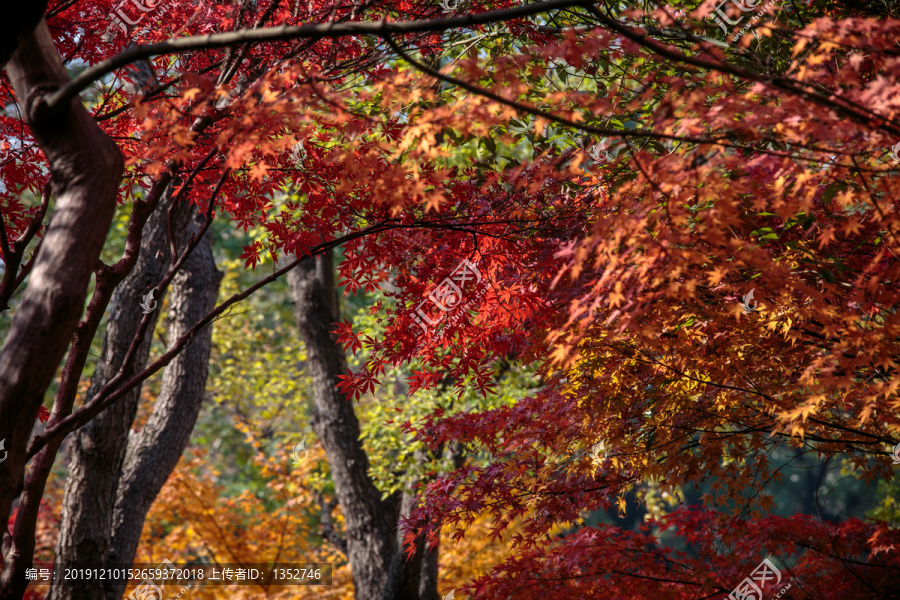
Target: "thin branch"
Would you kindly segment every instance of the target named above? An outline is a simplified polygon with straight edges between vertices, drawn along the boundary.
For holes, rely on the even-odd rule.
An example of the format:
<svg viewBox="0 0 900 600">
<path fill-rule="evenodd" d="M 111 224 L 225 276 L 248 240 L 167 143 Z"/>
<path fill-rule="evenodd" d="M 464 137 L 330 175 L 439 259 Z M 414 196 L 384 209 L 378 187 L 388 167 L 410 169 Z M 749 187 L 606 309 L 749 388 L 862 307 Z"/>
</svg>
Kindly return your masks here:
<svg viewBox="0 0 900 600">
<path fill-rule="evenodd" d="M 43 239 L 40 239 L 36 245 L 29 260 L 21 267 L 13 285 L 13 290 L 18 289 L 24 281 L 27 276 L 31 271 L 34 265 L 37 256 L 42 245 Z"/>
<path fill-rule="evenodd" d="M 160 282 L 154 289 L 161 295 L 180 270 L 187 258 L 197 245 L 212 221 L 212 213 L 216 198 L 221 188 L 231 171 L 227 167 L 223 173 L 209 200 L 209 205 L 204 222 L 199 232 L 190 238 L 180 255 L 173 255 L 172 264 Z M 133 361 L 142 343 L 147 330 L 153 318 L 147 313 L 141 321 L 121 364 L 119 371 L 96 396 L 102 396 L 103 391 L 126 377 Z"/>
<path fill-rule="evenodd" d="M 215 155 L 218 151 L 218 147 L 214 146 L 200 162 L 194 168 L 174 198 L 167 212 L 167 223 L 169 239 L 170 251 L 173 263 L 176 261 L 178 254 L 175 244 L 174 221 L 174 215 L 177 210 L 195 177 Z"/>
<path fill-rule="evenodd" d="M 515 109 L 521 112 L 538 116 L 567 127 L 603 136 L 628 137 L 677 141 L 704 144 L 755 152 L 774 156 L 789 157 L 810 161 L 815 159 L 805 158 L 791 152 L 774 151 L 762 147 L 756 148 L 732 142 L 729 134 L 721 134 L 717 136 L 684 136 L 659 133 L 644 129 L 619 129 L 594 126 L 574 121 L 565 117 L 559 116 L 536 107 L 509 100 L 484 88 L 442 73 L 412 58 L 393 41 L 387 34 L 385 40 L 397 54 L 416 68 L 440 80 Z M 835 154 L 836 150 L 829 148 L 822 148 L 805 144 L 793 144 L 794 147 L 820 152 Z M 778 141 L 763 136 L 760 141 Z"/>
<path fill-rule="evenodd" d="M 49 201 L 51 193 L 51 184 L 47 182 L 42 191 L 41 202 L 36 213 L 34 215 L 23 233 L 14 241 L 14 251 L 21 254 L 27 245 L 40 229 L 45 215 L 49 205 Z"/>
<path fill-rule="evenodd" d="M 235 76 L 240 65 L 249 50 L 249 46 L 246 46 L 239 50 L 236 57 L 232 58 L 230 66 L 228 63 L 230 59 L 225 61 L 224 68 L 219 77 L 218 85 L 229 82 Z M 254 28 L 257 29 L 270 18 L 279 4 L 281 0 L 273 0 L 267 9 L 259 18 L 256 23 Z M 233 48 L 229 48 L 228 52 L 232 52 Z"/>
<path fill-rule="evenodd" d="M 321 509 L 321 536 L 328 541 L 346 557 L 348 553 L 347 542 L 346 538 L 342 537 L 334 528 L 331 513 L 338 503 L 332 499 L 327 502 L 320 498 L 319 502 Z"/>
<path fill-rule="evenodd" d="M 606 136 L 626 136 L 656 139 L 668 139 L 686 141 L 702 144 L 715 144 L 722 145 L 721 139 L 727 136 L 709 137 L 681 136 L 666 134 L 645 130 L 631 130 L 600 127 L 580 123 L 533 106 L 528 106 L 505 98 L 489 90 L 454 77 L 446 75 L 414 59 L 395 43 L 389 34 L 383 37 L 387 43 L 399 56 L 419 70 L 433 77 L 494 101 L 526 113 L 532 114 L 562 125 L 591 133 Z"/>
<path fill-rule="evenodd" d="M 2 214 L 2 210 L 0 210 L 0 258 L 8 268 L 12 252 L 9 246 L 6 232 L 5 221 Z"/>
<path fill-rule="evenodd" d="M 41 203 L 23 232 L 10 244 L 6 234 L 4 221 L 0 212 L 0 248 L 5 267 L 0 287 L 0 312 L 9 308 L 8 303 L 14 292 L 22 283 L 34 264 L 34 259 L 40 246 L 39 242 L 29 261 L 20 269 L 19 266 L 28 244 L 40 229 L 49 204 L 50 192 L 50 186 L 48 182 L 43 188 Z"/>
<path fill-rule="evenodd" d="M 605 26 L 660 56 L 686 64 L 724 73 L 770 86 L 783 92 L 788 92 L 834 110 L 865 126 L 883 129 L 893 135 L 900 135 L 900 124 L 894 120 L 853 103 L 846 99 L 834 94 L 828 95 L 812 90 L 803 83 L 789 77 L 760 74 L 720 60 L 710 61 L 687 55 L 651 38 L 639 29 L 625 25 L 613 18 L 604 14 L 591 5 L 585 5 L 586 9 L 599 19 Z"/>
<path fill-rule="evenodd" d="M 154 44 L 134 47 L 83 71 L 60 90 L 37 101 L 32 109 L 32 119 L 39 120 L 47 118 L 66 108 L 79 93 L 104 76 L 135 61 L 162 55 L 182 53 L 187 51 L 229 47 L 254 42 L 274 42 L 304 38 L 315 39 L 333 39 L 364 35 L 384 36 L 426 32 L 436 32 L 516 19 L 551 11 L 585 4 L 585 0 L 550 0 L 516 7 L 442 19 L 390 23 L 383 20 L 375 22 L 327 23 L 322 24 L 254 29 L 202 36 L 192 36 Z"/>
<path fill-rule="evenodd" d="M 228 308 L 245 299 L 264 286 L 274 281 L 294 268 L 304 259 L 317 255 L 351 240 L 379 232 L 406 227 L 404 225 L 385 221 L 349 235 L 318 245 L 311 249 L 311 255 L 296 260 L 249 287 L 244 291 L 234 295 L 211 311 L 178 339 L 169 350 L 140 373 L 123 382 L 124 376 L 121 372 L 113 378 L 95 395 L 93 399 L 54 426 L 46 428 L 44 432 L 32 438 L 27 450 L 28 460 L 32 457 L 51 440 L 60 435 L 65 435 L 77 429 L 89 421 L 106 407 L 170 363 L 193 339 L 196 334 L 226 312 Z"/>
</svg>

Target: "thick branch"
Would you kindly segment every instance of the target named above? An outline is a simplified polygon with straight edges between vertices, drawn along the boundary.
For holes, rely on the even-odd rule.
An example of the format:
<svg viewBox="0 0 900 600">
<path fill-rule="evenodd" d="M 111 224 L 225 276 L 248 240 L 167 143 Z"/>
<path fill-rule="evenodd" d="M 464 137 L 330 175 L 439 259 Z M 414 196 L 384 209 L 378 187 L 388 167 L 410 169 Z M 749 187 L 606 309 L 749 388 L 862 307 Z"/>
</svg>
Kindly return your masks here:
<svg viewBox="0 0 900 600">
<path fill-rule="evenodd" d="M 34 106 L 35 116 L 45 117 L 52 114 L 64 107 L 82 91 L 104 76 L 135 61 L 168 54 L 175 54 L 195 50 L 230 47 L 248 43 L 282 41 L 305 38 L 309 39 L 336 38 L 364 35 L 384 36 L 442 31 L 516 19 L 564 8 L 585 4 L 585 0 L 548 0 L 548 1 L 480 13 L 442 19 L 391 23 L 383 21 L 373 22 L 331 23 L 322 24 L 255 29 L 202 36 L 194 36 L 128 49 L 117 55 L 83 71 L 63 88 Z"/>
<path fill-rule="evenodd" d="M 9 308 L 8 302 L 14 292 L 21 284 L 33 265 L 33 260 L 26 263 L 20 271 L 19 267 L 27 245 L 40 229 L 47 209 L 49 205 L 50 191 L 50 185 L 46 184 L 43 191 L 41 203 L 25 230 L 10 246 L 8 242 L 1 216 L 0 219 L 0 242 L 2 242 L 3 258 L 5 269 L 2 281 L 0 285 L 0 312 Z"/>
</svg>

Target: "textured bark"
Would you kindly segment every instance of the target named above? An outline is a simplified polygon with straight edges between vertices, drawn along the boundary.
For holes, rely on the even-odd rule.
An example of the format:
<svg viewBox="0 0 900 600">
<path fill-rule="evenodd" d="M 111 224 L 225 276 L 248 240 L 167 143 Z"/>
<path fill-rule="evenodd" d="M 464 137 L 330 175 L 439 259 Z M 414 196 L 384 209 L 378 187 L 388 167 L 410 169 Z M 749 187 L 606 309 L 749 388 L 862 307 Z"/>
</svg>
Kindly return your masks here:
<svg viewBox="0 0 900 600">
<path fill-rule="evenodd" d="M 424 544 L 418 542 L 413 556 L 408 559 L 403 549 L 403 528 L 397 527 L 395 542 L 387 581 L 382 594 L 382 600 L 407 599 L 419 598 L 420 575 L 424 550 Z M 414 506 L 414 496 L 408 492 L 403 492 L 401 501 L 399 517 L 404 518 L 409 516 Z"/>
<path fill-rule="evenodd" d="M 330 254 L 306 259 L 287 275 L 294 299 L 296 320 L 307 349 L 307 365 L 312 377 L 316 408 L 312 426 L 325 450 L 335 485 L 336 493 L 345 521 L 348 555 L 354 580 L 355 596 L 358 600 L 376 600 L 381 598 L 387 582 L 395 541 L 398 506 L 397 500 L 381 501 L 381 494 L 368 475 L 368 459 L 360 441 L 360 428 L 351 403 L 337 388 L 338 376 L 347 373 L 347 364 L 342 350 L 331 332 L 339 318 L 338 300 L 334 285 L 333 261 Z"/>
<path fill-rule="evenodd" d="M 66 110 L 51 119 L 36 121 L 30 118 L 32 107 L 46 94 L 68 82 L 68 77 L 44 21 L 23 39 L 8 66 L 8 72 L 31 132 L 50 162 L 52 190 L 56 206 L 21 302 L 0 355 L 0 439 L 5 439 L 9 457 L 0 464 L 0 517 L 6 520 L 13 499 L 22 487 L 26 446 L 39 406 L 72 336 L 83 309 L 87 286 L 105 240 L 115 208 L 115 199 L 123 165 L 121 154 L 112 142 L 97 126 L 77 99 L 69 103 Z M 13 559 L 7 554 L 3 574 L 0 578 L 0 597 L 6 598 L 26 582 L 12 572 Z"/>
<path fill-rule="evenodd" d="M 147 512 L 179 460 L 188 443 L 205 395 L 212 336 L 212 325 L 199 331 L 190 343 L 166 369 L 163 375 L 160 394 L 146 423 L 139 433 L 130 433 L 119 482 L 112 522 L 112 533 L 109 562 L 131 563 L 134 558 Z M 207 231 L 172 282 L 169 311 L 169 339 L 175 341 L 215 307 L 222 273 L 215 268 L 211 236 Z M 107 598 L 121 598 L 125 588 L 124 584 L 112 584 L 107 589 Z M 199 216 L 193 220 L 192 232 L 199 231 Z"/>
<path fill-rule="evenodd" d="M 439 543 L 433 547 L 426 550 L 422 558 L 418 594 L 419 600 L 441 600 L 438 588 L 439 558 Z"/>
<path fill-rule="evenodd" d="M 138 387 L 103 411 L 75 434 L 68 468 L 56 554 L 56 563 L 65 565 L 106 563 L 108 558 L 113 509 L 130 429 L 135 416 L 141 391 Z M 110 305 L 108 322 L 103 349 L 87 394 L 88 401 L 120 370 L 124 358 L 144 315 L 139 305 L 148 289 L 158 284 L 170 263 L 166 214 L 172 198 L 170 190 L 152 215 L 145 228 L 140 251 L 135 267 L 117 288 Z M 95 585 L 53 586 L 50 595 L 50 600 L 101 600 L 106 597 L 103 587 L 98 580 Z M 152 336 L 146 335 L 138 351 L 130 371 L 141 370 L 146 363 Z M 150 332 L 155 326 L 160 310 L 151 314 Z M 163 298 L 156 298 L 159 307 Z"/>
<path fill-rule="evenodd" d="M 440 545 L 438 541 L 433 547 L 424 549 L 421 565 L 418 594 L 418 600 L 441 600 L 441 596 L 438 590 L 439 560 Z M 465 464 L 462 444 L 453 442 L 447 445 L 443 450 L 444 456 L 450 459 L 457 470 Z"/>
</svg>

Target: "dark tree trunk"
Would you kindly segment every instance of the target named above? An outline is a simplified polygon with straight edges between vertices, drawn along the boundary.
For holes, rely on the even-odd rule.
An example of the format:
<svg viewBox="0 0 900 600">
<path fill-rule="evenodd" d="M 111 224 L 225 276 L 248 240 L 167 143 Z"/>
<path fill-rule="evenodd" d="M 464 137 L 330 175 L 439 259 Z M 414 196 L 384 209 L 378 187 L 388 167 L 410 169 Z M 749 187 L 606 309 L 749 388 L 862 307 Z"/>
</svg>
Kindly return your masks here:
<svg viewBox="0 0 900 600">
<path fill-rule="evenodd" d="M 56 207 L 46 232 L 25 292 L 0 355 L 0 439 L 6 440 L 7 459 L 0 464 L 0 516 L 6 521 L 13 499 L 22 488 L 27 442 L 44 395 L 65 352 L 82 312 L 88 283 L 98 259 L 112 219 L 123 163 L 121 155 L 110 139 L 101 131 L 78 99 L 74 99 L 63 113 L 50 119 L 36 121 L 30 118 L 32 107 L 47 93 L 70 81 L 45 24 L 42 20 L 37 28 L 24 38 L 9 63 L 7 70 L 31 131 L 50 163 L 52 187 Z M 0 598 L 15 597 L 25 582 L 23 574 L 13 573 L 14 556 L 7 554 L 3 573 L 0 577 Z M 20 553 L 21 549 L 9 547 L 8 553 Z"/>
<path fill-rule="evenodd" d="M 439 562 L 439 552 L 440 546 L 438 541 L 433 547 L 424 549 L 421 565 L 419 584 L 419 600 L 442 600 L 438 588 Z M 462 443 L 451 443 L 443 448 L 443 455 L 451 460 L 456 469 L 461 468 L 465 462 Z"/>
<path fill-rule="evenodd" d="M 338 376 L 348 372 L 346 359 L 332 332 L 340 318 L 331 253 L 302 261 L 296 269 L 288 273 L 288 280 L 294 300 L 296 319 L 307 350 L 307 365 L 312 376 L 316 408 L 312 425 L 326 452 L 339 503 L 345 520 L 347 549 L 354 581 L 355 595 L 358 600 L 438 600 L 437 587 L 438 548 L 428 551 L 423 540 L 418 540 L 416 550 L 409 559 L 403 549 L 403 532 L 398 528 L 399 519 L 410 514 L 415 502 L 414 496 L 408 492 L 382 501 L 380 493 L 368 475 L 368 459 L 360 441 L 360 429 L 351 403 L 337 388 Z M 423 452 L 416 454 L 419 461 L 427 461 L 427 455 Z"/>
<path fill-rule="evenodd" d="M 37 0 L 33 2 L 23 2 L 3 1 L 0 5 L 4 17 L 0 23 L 0 70 L 6 65 L 15 51 L 22 42 L 35 28 L 40 22 L 43 17 L 47 7 L 47 0 Z"/>
<path fill-rule="evenodd" d="M 402 527 L 397 526 L 396 538 L 391 559 L 389 574 L 382 596 L 382 600 L 407 599 L 419 598 L 420 575 L 424 551 L 424 544 L 418 543 L 412 556 L 408 558 L 404 551 Z M 414 506 L 415 498 L 410 492 L 403 492 L 401 501 L 399 518 L 408 517 Z"/>
<path fill-rule="evenodd" d="M 334 283 L 333 257 L 329 254 L 307 259 L 287 275 L 294 299 L 296 320 L 307 349 L 307 365 L 312 376 L 316 407 L 312 426 L 325 450 L 335 485 L 336 493 L 345 521 L 348 552 L 357 600 L 377 600 L 381 598 L 387 584 L 395 542 L 398 507 L 396 499 L 381 500 L 381 494 L 368 475 L 368 459 L 360 441 L 360 429 L 352 404 L 337 388 L 338 375 L 346 374 L 348 369 L 344 354 L 331 332 L 339 318 L 339 308 Z"/>
<path fill-rule="evenodd" d="M 186 447 L 204 396 L 211 342 L 211 327 L 201 331 L 192 342 L 165 370 L 160 394 L 150 418 L 139 434 L 129 435 L 140 393 L 139 389 L 113 404 L 77 433 L 75 451 L 69 469 L 57 561 L 68 565 L 86 561 L 130 563 L 133 559 L 147 511 Z M 148 223 L 137 266 L 117 291 L 112 307 L 103 356 L 112 363 L 98 368 L 92 381 L 92 390 L 101 388 L 115 373 L 143 315 L 138 305 L 149 285 L 156 285 L 170 262 L 166 213 L 172 196 L 168 195 Z M 169 339 L 176 339 L 214 307 L 221 277 L 215 266 L 211 246 L 211 237 L 207 233 L 191 253 L 172 283 L 169 315 Z M 121 598 L 125 586 L 53 586 L 51 600 L 99 600 Z M 182 209 L 183 213 L 175 218 L 178 247 L 197 229 L 196 211 Z M 148 335 L 136 361 L 135 370 L 146 362 L 149 343 Z"/>
<path fill-rule="evenodd" d="M 439 554 L 439 543 L 434 546 L 426 550 L 422 559 L 419 583 L 419 600 L 442 600 L 438 590 Z"/>
<path fill-rule="evenodd" d="M 113 510 L 130 428 L 136 414 L 141 388 L 137 387 L 105 410 L 75 433 L 67 475 L 56 555 L 56 563 L 64 565 L 107 563 Z M 172 199 L 171 187 L 146 224 L 139 257 L 133 270 L 117 288 L 110 304 L 109 317 L 101 358 L 96 367 L 87 396 L 88 401 L 120 370 L 124 358 L 144 315 L 139 305 L 150 287 L 158 284 L 170 263 L 166 214 Z M 106 595 L 99 580 L 95 585 L 55 586 L 51 589 L 50 600 L 103 600 Z M 146 363 L 152 336 L 146 334 L 133 362 L 133 371 L 141 370 Z M 150 331 L 154 329 L 160 310 L 155 310 L 151 315 Z M 162 298 L 157 298 L 158 306 L 162 305 Z"/>
<path fill-rule="evenodd" d="M 161 390 L 152 413 L 140 432 L 129 436 L 114 509 L 110 561 L 129 564 L 133 561 L 148 510 L 178 462 L 189 441 L 205 395 L 212 336 L 212 325 L 197 332 L 190 344 L 166 368 L 162 378 Z M 172 284 L 168 315 L 169 327 L 168 337 L 173 343 L 211 311 L 215 306 L 223 274 L 217 270 L 212 252 L 212 236 L 208 231 L 190 254 Z M 107 589 L 107 598 L 121 598 L 125 585 L 115 585 Z M 188 234 L 198 232 L 201 218 L 196 216 Z"/>
</svg>

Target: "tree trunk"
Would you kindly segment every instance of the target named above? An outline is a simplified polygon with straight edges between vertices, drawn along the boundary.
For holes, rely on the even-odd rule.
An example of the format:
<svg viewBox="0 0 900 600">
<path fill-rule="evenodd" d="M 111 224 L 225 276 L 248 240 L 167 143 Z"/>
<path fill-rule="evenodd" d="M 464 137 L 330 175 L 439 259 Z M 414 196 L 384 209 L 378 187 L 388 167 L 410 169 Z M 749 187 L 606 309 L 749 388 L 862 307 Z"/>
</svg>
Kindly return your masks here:
<svg viewBox="0 0 900 600">
<path fill-rule="evenodd" d="M 418 600 L 442 600 L 438 588 L 439 564 L 439 552 L 440 546 L 439 541 L 433 547 L 425 549 L 422 559 L 419 582 Z M 442 449 L 443 455 L 451 460 L 456 469 L 461 468 L 465 462 L 462 443 L 450 443 Z"/>
<path fill-rule="evenodd" d="M 131 563 L 138 544 L 146 513 L 186 447 L 204 396 L 211 342 L 211 327 L 200 332 L 193 341 L 164 371 L 161 391 L 149 420 L 138 435 L 129 435 L 139 399 L 139 388 L 109 407 L 77 433 L 75 451 L 70 465 L 56 562 L 67 565 L 89 562 L 106 563 Z M 138 305 L 149 285 L 156 285 L 170 263 L 166 213 L 172 197 L 169 193 L 149 221 L 136 268 L 121 285 L 112 304 L 104 355 L 109 361 L 98 366 L 90 389 L 100 389 L 116 372 L 143 315 Z M 192 252 L 172 282 L 169 315 L 169 339 L 176 339 L 214 307 L 222 274 L 216 270 L 209 235 L 205 235 Z M 50 600 L 100 600 L 121 598 L 125 586 L 53 586 Z M 176 213 L 175 230 L 178 248 L 199 226 L 195 208 Z M 148 359 L 149 335 L 136 360 L 135 370 Z"/>
<path fill-rule="evenodd" d="M 102 564 L 108 561 L 113 509 L 130 429 L 136 413 L 141 389 L 137 387 L 107 408 L 75 433 L 67 475 L 55 561 L 60 565 Z M 146 224 L 139 256 L 134 269 L 117 288 L 111 303 L 103 350 L 92 378 L 86 401 L 91 399 L 118 372 L 144 314 L 139 305 L 148 289 L 157 285 L 170 264 L 170 257 L 166 216 L 172 199 L 171 187 Z M 103 600 L 106 596 L 101 582 L 97 581 L 95 585 L 55 586 L 51 589 L 50 600 Z M 146 363 L 152 336 L 146 335 L 133 362 L 133 371 L 140 371 Z M 150 332 L 155 327 L 160 311 L 155 309 L 151 315 Z M 163 298 L 157 298 L 159 307 Z"/>
<path fill-rule="evenodd" d="M 419 584 L 419 600 L 441 600 L 438 588 L 439 556 L 439 543 L 433 547 L 426 550 L 422 560 Z"/>
<path fill-rule="evenodd" d="M 0 354 L 0 440 L 5 440 L 8 458 L 0 464 L 0 517 L 6 520 L 13 499 L 22 487 L 26 445 L 44 395 L 66 350 L 83 309 L 87 286 L 105 240 L 113 214 L 123 166 L 122 157 L 115 145 L 99 128 L 77 98 L 73 100 L 66 111 L 50 119 L 33 121 L 30 110 L 43 96 L 70 81 L 45 23 L 41 21 L 37 28 L 23 39 L 8 66 L 8 72 L 31 132 L 50 162 L 52 188 L 56 206 L 22 300 Z M 13 575 L 5 569 L 0 584 L 0 598 L 12 583 Z"/>
<path fill-rule="evenodd" d="M 164 371 L 160 394 L 146 423 L 139 433 L 129 435 L 112 521 L 113 526 L 109 561 L 132 564 L 149 508 L 178 462 L 189 441 L 205 395 L 212 336 L 212 325 L 197 332 L 191 342 Z M 212 235 L 208 231 L 190 254 L 172 284 L 169 311 L 169 338 L 173 343 L 215 307 L 219 288 L 223 275 L 216 267 L 212 251 Z M 120 598 L 124 592 L 125 584 L 112 584 L 107 589 L 107 598 Z M 198 232 L 202 218 L 197 214 L 189 233 Z"/>
<path fill-rule="evenodd" d="M 403 530 L 399 525 L 396 529 L 396 538 L 392 554 L 388 578 L 382 594 L 382 600 L 407 599 L 419 598 L 420 578 L 424 553 L 424 544 L 418 542 L 413 556 L 408 559 L 403 549 Z M 405 490 L 402 495 L 399 518 L 404 518 L 409 516 L 415 504 L 415 497 Z"/>
<path fill-rule="evenodd" d="M 312 426 L 325 450 L 335 485 L 336 493 L 345 521 L 348 552 L 357 600 L 376 600 L 381 598 L 387 583 L 395 541 L 398 508 L 396 499 L 381 500 L 381 494 L 368 475 L 368 459 L 360 441 L 360 429 L 352 405 L 337 387 L 338 375 L 346 374 L 348 370 L 344 355 L 332 331 L 339 318 L 338 300 L 334 285 L 333 261 L 331 254 L 304 259 L 298 267 L 288 273 L 288 280 L 295 303 L 295 316 L 307 350 L 307 364 L 312 378 L 316 406 Z"/>
</svg>

